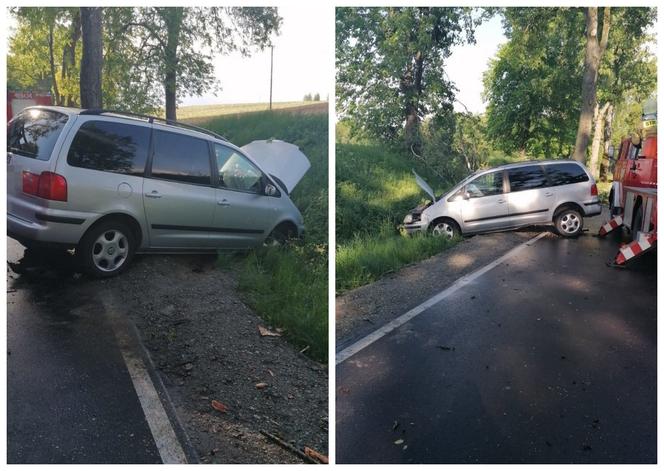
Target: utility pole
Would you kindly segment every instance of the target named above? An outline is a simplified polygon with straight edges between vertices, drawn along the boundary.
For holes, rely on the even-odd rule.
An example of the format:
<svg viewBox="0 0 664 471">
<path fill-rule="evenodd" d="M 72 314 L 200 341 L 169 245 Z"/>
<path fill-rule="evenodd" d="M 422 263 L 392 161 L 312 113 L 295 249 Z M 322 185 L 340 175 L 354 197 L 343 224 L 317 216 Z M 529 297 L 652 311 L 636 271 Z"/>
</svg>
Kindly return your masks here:
<svg viewBox="0 0 664 471">
<path fill-rule="evenodd" d="M 274 46 L 271 46 L 271 58 L 270 77 L 270 98 L 269 109 L 272 110 L 272 93 L 273 73 L 273 52 Z"/>
</svg>

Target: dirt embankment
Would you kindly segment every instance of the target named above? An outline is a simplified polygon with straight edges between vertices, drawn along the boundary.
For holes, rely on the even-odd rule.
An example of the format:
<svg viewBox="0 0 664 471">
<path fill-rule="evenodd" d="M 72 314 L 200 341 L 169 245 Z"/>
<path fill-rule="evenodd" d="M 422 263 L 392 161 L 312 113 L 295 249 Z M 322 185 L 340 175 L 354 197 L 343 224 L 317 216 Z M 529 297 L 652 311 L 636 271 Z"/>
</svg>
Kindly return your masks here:
<svg viewBox="0 0 664 471">
<path fill-rule="evenodd" d="M 327 366 L 315 362 L 298 352 L 281 337 L 260 335 L 258 326 L 270 327 L 242 303 L 236 291 L 237 286 L 232 272 L 218 269 L 215 256 L 145 256 L 139 258 L 124 275 L 107 281 L 107 285 L 126 306 L 127 311 L 139 330 L 146 346 L 168 389 L 180 418 L 203 463 L 295 463 L 303 461 L 297 456 L 264 437 L 261 431 L 272 433 L 301 449 L 307 446 L 327 455 L 328 407 L 328 385 Z M 226 412 L 217 411 L 211 406 L 213 399 L 227 408 Z"/>
</svg>

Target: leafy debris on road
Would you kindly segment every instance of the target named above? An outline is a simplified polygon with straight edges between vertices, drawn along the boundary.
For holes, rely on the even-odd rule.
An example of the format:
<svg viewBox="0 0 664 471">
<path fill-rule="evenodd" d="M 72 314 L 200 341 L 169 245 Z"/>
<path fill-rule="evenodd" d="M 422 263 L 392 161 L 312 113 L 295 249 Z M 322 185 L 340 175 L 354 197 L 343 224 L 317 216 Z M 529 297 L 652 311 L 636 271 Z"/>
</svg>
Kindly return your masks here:
<svg viewBox="0 0 664 471">
<path fill-rule="evenodd" d="M 255 384 L 256 389 L 260 389 L 258 390 L 264 389 L 268 387 L 268 384 L 264 382 L 260 382 L 260 383 Z"/>
<path fill-rule="evenodd" d="M 225 413 L 229 411 L 229 407 L 226 405 L 216 400 L 212 400 L 211 403 L 211 407 L 216 410 L 220 412 Z"/>
<path fill-rule="evenodd" d="M 455 351 L 455 347 L 451 347 L 442 345 L 439 345 L 438 348 L 444 351 Z"/>
<path fill-rule="evenodd" d="M 262 325 L 258 325 L 258 329 L 261 336 L 264 337 L 268 336 L 271 337 L 281 337 L 282 334 L 278 332 L 270 330 Z"/>
<path fill-rule="evenodd" d="M 305 446 L 304 449 L 304 453 L 312 458 L 322 464 L 328 464 L 329 460 L 328 461 L 328 457 L 309 447 Z"/>
</svg>

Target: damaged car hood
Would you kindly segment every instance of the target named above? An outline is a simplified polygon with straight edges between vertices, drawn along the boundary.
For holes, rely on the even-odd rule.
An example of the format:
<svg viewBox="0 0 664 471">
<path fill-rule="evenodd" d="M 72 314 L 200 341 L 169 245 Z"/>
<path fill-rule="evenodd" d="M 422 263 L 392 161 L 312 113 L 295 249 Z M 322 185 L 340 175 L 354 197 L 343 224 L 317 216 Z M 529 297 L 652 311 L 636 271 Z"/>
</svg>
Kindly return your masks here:
<svg viewBox="0 0 664 471">
<path fill-rule="evenodd" d="M 417 184 L 429 195 L 430 195 L 434 203 L 436 202 L 436 198 L 433 190 L 431 186 L 421 177 L 416 173 L 414 169 L 412 171 L 415 176 Z"/>
<path fill-rule="evenodd" d="M 306 173 L 311 165 L 308 159 L 300 150 L 297 146 L 280 140 L 256 140 L 240 148 L 251 156 L 265 172 L 275 177 L 283 183 L 287 192 L 290 193 Z"/>
</svg>

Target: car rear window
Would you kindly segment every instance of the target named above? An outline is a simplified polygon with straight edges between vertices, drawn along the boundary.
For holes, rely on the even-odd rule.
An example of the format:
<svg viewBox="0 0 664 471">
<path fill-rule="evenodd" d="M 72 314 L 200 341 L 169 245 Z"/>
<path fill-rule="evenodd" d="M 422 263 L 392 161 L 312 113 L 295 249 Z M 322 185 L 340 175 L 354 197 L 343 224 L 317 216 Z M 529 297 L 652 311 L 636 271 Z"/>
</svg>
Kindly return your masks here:
<svg viewBox="0 0 664 471">
<path fill-rule="evenodd" d="M 68 119 L 67 115 L 51 110 L 32 108 L 21 113 L 8 125 L 7 144 L 7 151 L 19 155 L 45 161 L 49 160 L 56 142 Z"/>
<path fill-rule="evenodd" d="M 143 175 L 148 153 L 150 134 L 149 127 L 106 121 L 86 121 L 79 129 L 69 149 L 67 160 L 68 164 L 77 167 L 133 175 Z"/>
<path fill-rule="evenodd" d="M 547 180 L 545 174 L 540 165 L 533 165 L 529 166 L 523 167 L 508 170 L 508 173 L 510 185 L 510 191 L 514 192 L 546 187 L 547 185 Z"/>
<path fill-rule="evenodd" d="M 151 173 L 153 177 L 195 184 L 211 184 L 211 167 L 209 147 L 208 142 L 204 140 L 175 133 L 160 131 L 154 131 L 154 153 Z"/>
<path fill-rule="evenodd" d="M 559 164 L 552 164 L 545 167 L 550 182 L 552 186 L 557 186 L 583 182 L 589 181 L 589 178 L 584 169 L 578 165 L 571 163 L 563 163 Z"/>
</svg>

